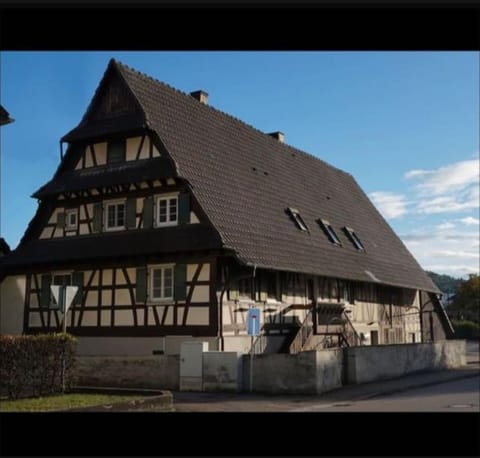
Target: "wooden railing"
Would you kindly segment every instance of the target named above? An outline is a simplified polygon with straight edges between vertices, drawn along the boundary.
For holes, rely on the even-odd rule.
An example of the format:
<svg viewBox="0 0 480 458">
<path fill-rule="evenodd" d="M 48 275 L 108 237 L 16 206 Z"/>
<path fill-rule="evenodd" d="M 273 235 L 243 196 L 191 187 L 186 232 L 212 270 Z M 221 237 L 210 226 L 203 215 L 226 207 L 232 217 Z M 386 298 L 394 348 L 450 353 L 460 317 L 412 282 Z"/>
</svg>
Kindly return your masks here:
<svg viewBox="0 0 480 458">
<path fill-rule="evenodd" d="M 304 347 L 307 341 L 313 333 L 313 314 L 311 309 L 307 315 L 296 335 L 289 347 L 289 353 L 297 353 L 301 351 Z"/>
</svg>

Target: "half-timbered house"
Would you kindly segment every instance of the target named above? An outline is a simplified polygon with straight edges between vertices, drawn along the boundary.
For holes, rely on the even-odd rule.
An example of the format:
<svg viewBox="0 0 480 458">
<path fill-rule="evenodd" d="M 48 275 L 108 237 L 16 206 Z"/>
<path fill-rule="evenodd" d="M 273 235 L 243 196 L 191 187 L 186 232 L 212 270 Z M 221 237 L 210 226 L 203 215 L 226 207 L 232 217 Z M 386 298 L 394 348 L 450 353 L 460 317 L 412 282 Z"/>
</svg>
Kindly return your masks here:
<svg viewBox="0 0 480 458">
<path fill-rule="evenodd" d="M 261 308 L 262 336 L 254 341 L 254 352 L 297 351 L 330 346 L 403 343 L 444 338 L 452 330 L 438 300 L 439 291 L 350 175 L 285 143 L 282 132 L 264 133 L 210 106 L 206 91 L 183 93 L 112 59 L 80 123 L 61 139 L 62 159 L 52 179 L 33 194 L 40 204 L 18 247 L 2 260 L 2 270 L 18 293 L 9 305 L 22 312 L 21 333 L 59 330 L 64 316 L 52 305 L 51 284 L 76 285 L 80 288 L 66 317 L 68 331 L 79 337 L 79 351 L 84 354 L 149 354 L 153 352 L 178 353 L 182 341 L 203 340 L 214 350 L 252 351 L 246 328 L 246 311 L 253 306 Z"/>
</svg>

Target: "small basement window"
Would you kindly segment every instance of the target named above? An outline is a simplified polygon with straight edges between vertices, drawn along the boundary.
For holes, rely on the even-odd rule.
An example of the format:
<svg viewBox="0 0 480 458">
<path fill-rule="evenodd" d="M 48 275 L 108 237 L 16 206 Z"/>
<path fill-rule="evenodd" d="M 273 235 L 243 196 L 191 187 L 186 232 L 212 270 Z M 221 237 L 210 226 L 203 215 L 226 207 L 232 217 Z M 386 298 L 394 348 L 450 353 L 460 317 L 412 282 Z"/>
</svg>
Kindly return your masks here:
<svg viewBox="0 0 480 458">
<path fill-rule="evenodd" d="M 296 224 L 298 228 L 302 231 L 308 231 L 308 228 L 306 224 L 300 214 L 298 210 L 292 208 L 288 208 L 288 212 Z"/>
<path fill-rule="evenodd" d="M 349 238 L 357 249 L 357 250 L 361 251 L 365 251 L 363 244 L 353 229 L 348 227 L 345 227 L 344 229 Z"/>
<path fill-rule="evenodd" d="M 329 222 L 329 221 L 323 219 L 319 219 L 318 222 L 320 226 L 324 231 L 330 241 L 331 242 L 339 246 L 343 245 L 342 244 L 340 240 Z"/>
</svg>

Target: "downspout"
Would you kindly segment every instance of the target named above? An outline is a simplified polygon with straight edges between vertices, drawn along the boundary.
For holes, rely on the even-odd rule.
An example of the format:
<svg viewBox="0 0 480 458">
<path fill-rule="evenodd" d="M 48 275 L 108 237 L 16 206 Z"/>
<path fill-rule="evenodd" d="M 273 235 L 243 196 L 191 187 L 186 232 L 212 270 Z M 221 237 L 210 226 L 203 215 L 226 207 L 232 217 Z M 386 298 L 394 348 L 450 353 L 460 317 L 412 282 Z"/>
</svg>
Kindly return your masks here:
<svg viewBox="0 0 480 458">
<path fill-rule="evenodd" d="M 218 305 L 218 328 L 217 335 L 219 351 L 224 351 L 224 347 L 223 326 L 223 301 L 224 295 L 226 291 L 227 286 L 227 282 L 225 278 L 220 296 L 219 304 Z M 216 296 L 216 292 L 215 290 L 215 294 Z M 228 283 L 229 285 L 229 280 Z"/>
<path fill-rule="evenodd" d="M 257 267 L 256 264 L 253 264 L 252 277 L 251 294 L 251 298 L 255 303 L 255 285 L 256 267 Z"/>
</svg>

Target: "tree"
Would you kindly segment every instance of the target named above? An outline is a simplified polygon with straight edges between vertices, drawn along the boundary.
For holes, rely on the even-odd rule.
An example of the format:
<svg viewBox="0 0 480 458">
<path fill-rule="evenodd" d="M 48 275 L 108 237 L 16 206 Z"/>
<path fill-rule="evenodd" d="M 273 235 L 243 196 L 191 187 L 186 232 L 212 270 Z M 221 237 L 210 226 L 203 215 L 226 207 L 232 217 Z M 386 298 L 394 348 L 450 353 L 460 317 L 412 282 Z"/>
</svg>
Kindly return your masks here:
<svg viewBox="0 0 480 458">
<path fill-rule="evenodd" d="M 442 274 L 438 274 L 430 271 L 426 271 L 426 272 L 439 289 L 445 294 L 454 294 L 459 285 L 464 281 L 459 278 L 455 278 L 451 276 Z"/>
<path fill-rule="evenodd" d="M 456 294 L 450 309 L 456 312 L 456 314 L 461 319 L 471 320 L 476 322 L 480 322 L 480 276 L 476 274 L 470 274 L 469 279 L 463 282 L 458 286 Z"/>
</svg>

